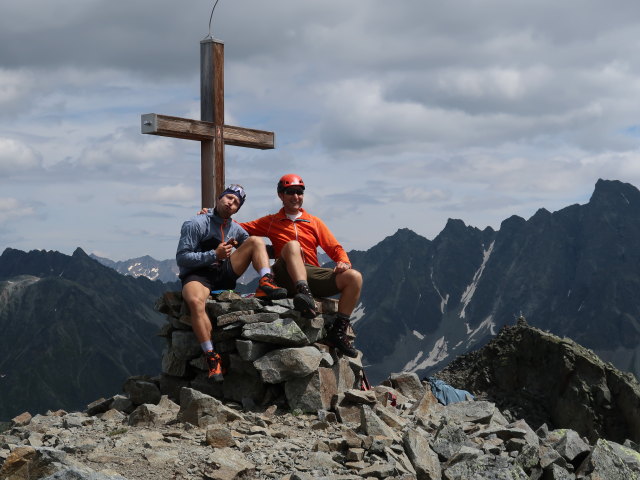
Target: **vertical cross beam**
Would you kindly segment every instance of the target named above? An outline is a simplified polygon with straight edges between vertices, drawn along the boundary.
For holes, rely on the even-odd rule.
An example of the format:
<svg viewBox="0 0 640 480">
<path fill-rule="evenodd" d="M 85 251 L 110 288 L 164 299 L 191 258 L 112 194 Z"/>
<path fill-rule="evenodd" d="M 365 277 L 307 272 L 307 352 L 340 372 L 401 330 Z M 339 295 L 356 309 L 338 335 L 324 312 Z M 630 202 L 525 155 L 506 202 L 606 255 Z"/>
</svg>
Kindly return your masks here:
<svg viewBox="0 0 640 480">
<path fill-rule="evenodd" d="M 225 180 L 224 161 L 224 140 L 223 136 L 224 118 L 224 43 L 210 38 L 205 38 L 200 43 L 201 81 L 201 120 L 213 123 L 214 127 L 213 140 L 201 141 L 201 179 L 202 205 L 211 207 L 215 206 L 215 199 L 224 189 Z"/>
</svg>

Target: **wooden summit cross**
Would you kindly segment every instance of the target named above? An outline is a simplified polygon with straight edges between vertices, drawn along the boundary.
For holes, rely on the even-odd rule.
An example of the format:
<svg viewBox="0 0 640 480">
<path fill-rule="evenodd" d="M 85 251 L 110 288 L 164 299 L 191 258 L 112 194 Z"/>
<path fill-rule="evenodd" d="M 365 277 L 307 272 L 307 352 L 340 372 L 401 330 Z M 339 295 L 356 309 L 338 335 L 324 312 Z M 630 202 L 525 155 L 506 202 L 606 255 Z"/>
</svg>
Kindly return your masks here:
<svg viewBox="0 0 640 480">
<path fill-rule="evenodd" d="M 274 149 L 274 133 L 270 132 L 239 127 L 224 125 L 224 45 L 221 41 L 208 37 L 200 41 L 201 99 L 201 121 L 156 114 L 142 114 L 141 119 L 141 130 L 143 134 L 148 134 L 201 141 L 201 179 L 202 207 L 214 207 L 216 198 L 225 188 L 224 157 L 224 144 L 262 149 Z"/>
</svg>

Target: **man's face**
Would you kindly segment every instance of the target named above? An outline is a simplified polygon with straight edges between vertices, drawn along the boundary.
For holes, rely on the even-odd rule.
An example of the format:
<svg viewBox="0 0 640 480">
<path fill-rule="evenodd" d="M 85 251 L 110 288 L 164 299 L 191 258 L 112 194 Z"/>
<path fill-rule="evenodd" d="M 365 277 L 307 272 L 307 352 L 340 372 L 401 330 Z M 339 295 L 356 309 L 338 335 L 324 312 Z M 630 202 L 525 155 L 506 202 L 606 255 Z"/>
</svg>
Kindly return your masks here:
<svg viewBox="0 0 640 480">
<path fill-rule="evenodd" d="M 299 210 L 302 206 L 304 198 L 304 189 L 300 187 L 288 187 L 283 192 L 278 194 L 280 199 L 282 200 L 285 211 L 295 211 Z"/>
<path fill-rule="evenodd" d="M 227 193 L 218 199 L 216 204 L 216 208 L 218 215 L 222 218 L 229 218 L 238 211 L 240 207 L 240 203 L 239 198 L 235 195 L 231 193 Z"/>
</svg>

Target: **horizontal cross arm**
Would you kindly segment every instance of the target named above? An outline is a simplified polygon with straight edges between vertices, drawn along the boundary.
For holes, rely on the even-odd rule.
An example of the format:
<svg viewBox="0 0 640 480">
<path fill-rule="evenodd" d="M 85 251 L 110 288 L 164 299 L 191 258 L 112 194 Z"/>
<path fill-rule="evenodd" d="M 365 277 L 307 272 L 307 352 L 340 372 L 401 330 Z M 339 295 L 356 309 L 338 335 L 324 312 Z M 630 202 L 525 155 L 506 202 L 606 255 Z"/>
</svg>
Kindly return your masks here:
<svg viewBox="0 0 640 480">
<path fill-rule="evenodd" d="M 151 113 L 141 115 L 141 133 L 147 134 L 202 141 L 215 139 L 215 123 Z M 275 149 L 275 136 L 273 132 L 223 125 L 223 132 L 224 144 L 238 146 L 261 149 Z"/>
</svg>

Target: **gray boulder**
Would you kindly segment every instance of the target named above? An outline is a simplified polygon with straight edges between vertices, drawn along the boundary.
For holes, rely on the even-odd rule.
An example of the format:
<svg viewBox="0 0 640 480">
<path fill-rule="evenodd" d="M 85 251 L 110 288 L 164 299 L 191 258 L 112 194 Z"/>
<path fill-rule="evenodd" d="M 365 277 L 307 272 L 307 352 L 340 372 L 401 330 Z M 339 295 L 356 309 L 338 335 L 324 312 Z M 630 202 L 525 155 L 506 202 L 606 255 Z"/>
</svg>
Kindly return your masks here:
<svg viewBox="0 0 640 480">
<path fill-rule="evenodd" d="M 291 347 L 308 345 L 309 342 L 306 336 L 293 319 L 286 318 L 277 320 L 269 323 L 260 322 L 246 325 L 242 328 L 242 337 L 246 339 Z"/>
<path fill-rule="evenodd" d="M 305 377 L 318 369 L 322 356 L 321 352 L 315 347 L 308 346 L 300 348 L 287 348 L 275 350 L 268 353 L 254 362 L 255 368 L 260 371 L 262 381 L 266 383 L 280 383 L 295 378 Z"/>
<path fill-rule="evenodd" d="M 183 388 L 180 392 L 180 408 L 177 419 L 182 422 L 187 422 L 200 427 L 204 427 L 210 425 L 223 423 L 234 420 L 240 419 L 243 417 L 233 410 L 227 407 L 217 399 L 190 388 Z"/>
</svg>

